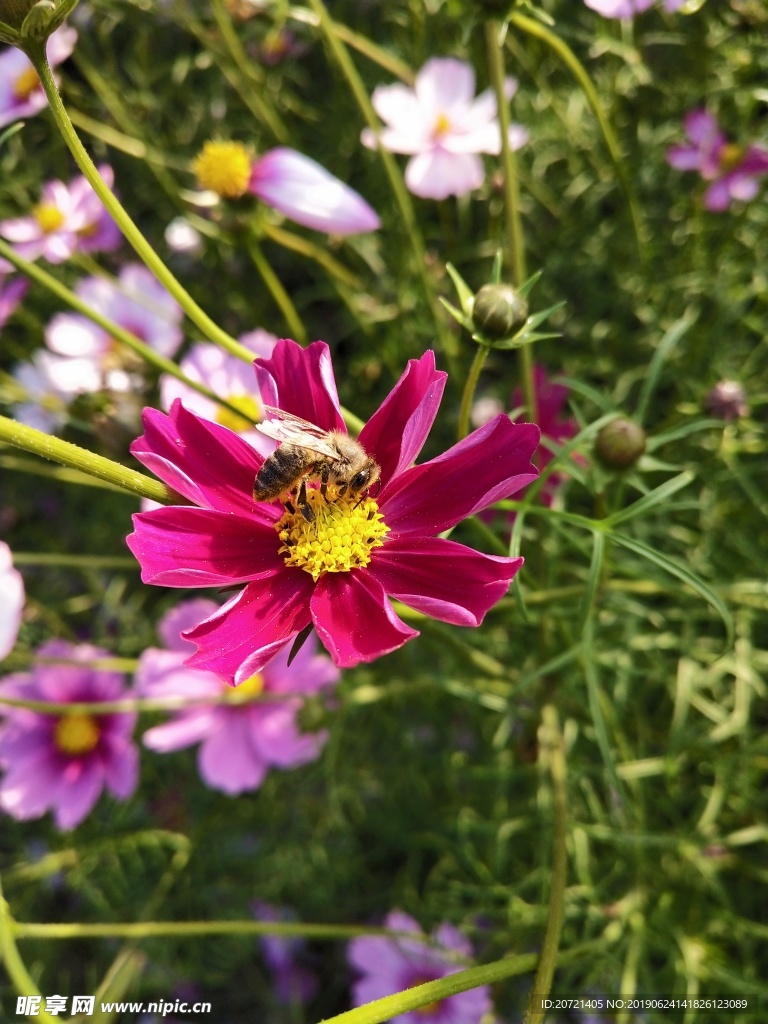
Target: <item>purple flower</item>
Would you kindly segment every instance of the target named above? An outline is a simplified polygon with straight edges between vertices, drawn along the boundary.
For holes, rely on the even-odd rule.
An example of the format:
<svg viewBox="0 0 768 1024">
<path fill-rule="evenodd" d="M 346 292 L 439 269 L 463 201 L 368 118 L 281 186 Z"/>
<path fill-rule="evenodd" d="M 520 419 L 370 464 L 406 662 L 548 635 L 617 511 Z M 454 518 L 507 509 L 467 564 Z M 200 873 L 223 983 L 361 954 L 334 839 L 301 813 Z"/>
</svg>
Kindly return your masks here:
<svg viewBox="0 0 768 1024">
<path fill-rule="evenodd" d="M 397 385 L 361 431 L 358 443 L 381 470 L 375 496 L 331 485 L 325 498 L 311 479 L 305 495 L 314 512 L 307 517 L 294 501 L 255 501 L 253 483 L 265 460 L 233 431 L 195 416 L 176 401 L 168 416 L 150 408 L 144 411 L 145 434 L 131 446 L 137 459 L 192 503 L 136 514 L 128 545 L 142 565 L 142 581 L 158 585 L 189 587 L 246 585 L 222 609 L 185 634 L 199 646 L 187 664 L 214 672 L 235 683 L 248 679 L 311 624 L 339 667 L 372 661 L 419 635 L 395 614 L 389 595 L 430 616 L 457 625 L 478 626 L 489 609 L 504 596 L 523 559 L 486 555 L 436 535 L 523 487 L 537 476 L 529 461 L 540 436 L 534 424 L 515 425 L 501 415 L 428 463 L 414 465 L 437 413 L 446 375 L 435 370 L 434 352 L 428 351 L 418 360 L 411 360 Z M 256 359 L 258 384 L 264 403 L 310 422 L 319 432 L 345 432 L 327 344 L 317 341 L 304 350 L 293 341 L 280 340 L 270 360 Z"/>
<path fill-rule="evenodd" d="M 122 236 L 117 226 L 86 179 L 82 176 L 74 179 L 69 186 L 59 180 L 50 181 L 43 188 L 40 201 L 30 216 L 10 219 L 0 222 L 0 232 L 12 245 L 20 257 L 33 261 L 41 256 L 53 263 L 60 263 L 70 258 L 74 252 L 110 251 L 118 248 Z M 110 188 L 113 183 L 113 170 L 107 165 L 102 165 L 98 170 Z"/>
<path fill-rule="evenodd" d="M 451 924 L 442 924 L 432 933 L 430 944 L 414 919 L 401 911 L 393 910 L 387 915 L 385 926 L 393 930 L 413 933 L 415 938 L 360 937 L 349 942 L 348 962 L 363 975 L 353 986 L 353 1005 L 359 1006 L 421 984 L 440 979 L 465 968 L 472 955 L 471 945 Z M 481 986 L 391 1018 L 392 1024 L 478 1024 L 492 1009 L 489 986 Z"/>
<path fill-rule="evenodd" d="M 0 540 L 0 660 L 6 657 L 15 644 L 21 620 L 25 597 L 23 580 L 19 572 L 13 568 L 10 547 Z"/>
<path fill-rule="evenodd" d="M 372 96 L 373 106 L 385 125 L 378 139 L 372 130 L 366 128 L 360 137 L 367 148 L 376 148 L 379 144 L 386 150 L 411 156 L 406 169 L 405 182 L 411 193 L 428 198 L 443 199 L 452 194 L 460 196 L 482 185 L 486 174 L 479 153 L 499 154 L 501 147 L 501 137 L 497 114 L 496 98 L 490 89 L 475 98 L 475 74 L 470 64 L 453 58 L 433 58 L 417 73 L 413 90 L 402 84 L 376 87 Z M 516 150 L 528 140 L 527 131 L 515 123 L 509 130 L 510 145 Z M 509 78 L 505 84 L 506 97 L 511 100 L 517 86 L 516 80 Z"/>
<path fill-rule="evenodd" d="M 584 0 L 585 4 L 605 17 L 612 18 L 631 18 L 651 7 L 656 0 Z M 664 0 L 663 7 L 670 13 L 680 10 L 686 0 Z"/>
<path fill-rule="evenodd" d="M 77 295 L 93 309 L 130 331 L 163 356 L 172 357 L 182 342 L 182 309 L 145 267 L 139 264 L 129 264 L 121 270 L 117 283 L 101 277 L 85 278 L 75 289 Z M 126 350 L 118 346 L 105 330 L 82 315 L 65 313 L 54 316 L 45 331 L 46 344 L 54 355 L 46 369 L 61 393 L 78 394 L 108 388 L 114 391 L 130 391 L 137 385 L 136 376 L 125 369 Z"/>
<path fill-rule="evenodd" d="M 0 261 L 0 332 L 23 298 L 28 289 L 29 282 L 23 278 L 12 278 L 8 280 L 5 275 L 12 268 L 3 261 Z"/>
<path fill-rule="evenodd" d="M 68 403 L 72 394 L 81 392 L 88 393 L 99 389 L 101 381 L 95 366 L 81 360 L 63 359 L 45 350 L 36 350 L 29 361 L 16 365 L 12 375 L 24 396 L 13 403 L 13 415 L 17 421 L 47 433 L 56 433 L 66 421 Z"/>
<path fill-rule="evenodd" d="M 138 751 L 131 739 L 137 716 L 133 713 L 88 714 L 84 712 L 45 714 L 22 708 L 0 707 L 5 720 L 0 727 L 0 765 L 6 772 L 0 786 L 0 809 L 21 821 L 38 817 L 52 809 L 57 827 L 63 830 L 77 826 L 92 809 L 105 786 L 117 799 L 127 799 L 135 789 L 138 775 Z M 109 656 L 109 652 L 87 645 L 74 645 L 56 639 L 43 645 L 37 652 L 41 659 L 63 659 L 55 662 L 39 661 L 31 672 L 8 676 L 0 686 L 2 696 L 58 704 L 113 701 L 126 697 L 122 674 L 90 667 L 89 662 Z"/>
<path fill-rule="evenodd" d="M 273 974 L 276 995 L 283 1004 L 305 1003 L 313 997 L 318 987 L 318 978 L 299 961 L 306 948 L 306 942 L 299 936 L 286 937 L 265 935 L 260 940 L 264 958 Z M 295 916 L 292 912 L 258 901 L 253 904 L 253 912 L 257 920 L 265 922 L 289 922 L 295 920 Z"/>
<path fill-rule="evenodd" d="M 16 120 L 33 116 L 47 106 L 48 102 L 36 73 L 29 59 L 18 49 L 11 47 L 0 51 L 0 128 Z M 46 49 L 49 65 L 54 67 L 69 57 L 73 50 L 77 37 L 76 29 L 63 25 L 48 38 Z"/>
<path fill-rule="evenodd" d="M 347 235 L 376 230 L 381 225 L 378 216 L 360 195 L 336 178 L 315 161 L 291 149 L 279 147 L 266 153 L 253 163 L 248 190 L 287 217 L 302 225 L 318 231 L 339 235 Z"/>
<path fill-rule="evenodd" d="M 670 165 L 681 171 L 698 171 L 704 180 L 712 182 L 705 193 L 704 204 L 707 209 L 718 212 L 726 210 L 732 200 L 750 201 L 758 194 L 758 179 L 768 173 L 768 151 L 758 146 L 741 147 L 729 142 L 713 116 L 704 109 L 692 110 L 684 119 L 684 128 L 691 145 L 675 146 L 668 149 L 666 157 Z"/>
<path fill-rule="evenodd" d="M 254 428 L 261 418 L 258 390 L 255 386 L 253 367 L 214 344 L 199 343 L 192 346 L 180 363 L 180 369 L 192 380 L 205 384 L 217 395 L 243 413 L 239 416 L 167 373 L 160 377 L 161 406 L 168 411 L 176 399 L 180 399 L 185 408 L 204 418 L 224 425 L 233 430 L 265 456 L 275 448 L 274 442 Z M 261 357 L 269 357 L 277 341 L 275 336 L 265 331 L 258 329 L 241 337 L 240 342 Z"/>
<path fill-rule="evenodd" d="M 288 667 L 287 652 L 279 655 L 234 690 L 213 673 L 184 667 L 193 645 L 179 635 L 220 610 L 212 601 L 201 599 L 183 602 L 165 616 L 158 629 L 166 649 L 150 648 L 142 654 L 136 679 L 141 696 L 158 698 L 181 697 L 194 701 L 210 701 L 174 714 L 167 723 L 149 729 L 142 739 L 148 748 L 164 753 L 199 743 L 198 768 L 206 785 L 232 795 L 260 787 L 270 767 L 288 768 L 316 760 L 328 736 L 325 732 L 302 734 L 296 719 L 304 703 L 302 695 L 311 695 L 336 683 L 340 674 L 327 657 L 316 654 L 316 642 L 311 637 Z M 244 698 L 265 695 L 262 701 L 244 702 Z"/>
</svg>

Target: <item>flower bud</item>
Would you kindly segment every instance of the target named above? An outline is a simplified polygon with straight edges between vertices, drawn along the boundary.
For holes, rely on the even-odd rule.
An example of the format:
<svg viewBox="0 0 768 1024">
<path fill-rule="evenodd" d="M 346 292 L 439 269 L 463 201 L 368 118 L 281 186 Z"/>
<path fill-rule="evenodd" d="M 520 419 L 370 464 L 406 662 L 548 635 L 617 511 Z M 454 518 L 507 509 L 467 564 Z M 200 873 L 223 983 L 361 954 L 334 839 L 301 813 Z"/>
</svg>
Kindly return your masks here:
<svg viewBox="0 0 768 1024">
<path fill-rule="evenodd" d="M 595 453 L 602 464 L 606 467 L 612 469 L 624 469 L 633 465 L 645 451 L 646 443 L 646 435 L 642 428 L 631 420 L 622 417 L 614 420 L 607 424 L 598 432 L 595 444 Z"/>
<path fill-rule="evenodd" d="M 724 380 L 717 383 L 706 397 L 706 407 L 711 414 L 726 420 L 733 420 L 746 416 L 748 412 L 748 406 L 746 400 L 746 393 L 741 384 L 735 381 Z"/>
<path fill-rule="evenodd" d="M 472 320 L 477 331 L 495 340 L 511 336 L 523 326 L 528 316 L 528 305 L 526 300 L 515 288 L 507 284 L 486 284 L 476 293 L 472 311 Z"/>
<path fill-rule="evenodd" d="M 77 4 L 78 0 L 0 0 L 0 42 L 7 43 L 25 50 L 25 43 L 32 41 L 44 41 L 61 25 Z"/>
</svg>

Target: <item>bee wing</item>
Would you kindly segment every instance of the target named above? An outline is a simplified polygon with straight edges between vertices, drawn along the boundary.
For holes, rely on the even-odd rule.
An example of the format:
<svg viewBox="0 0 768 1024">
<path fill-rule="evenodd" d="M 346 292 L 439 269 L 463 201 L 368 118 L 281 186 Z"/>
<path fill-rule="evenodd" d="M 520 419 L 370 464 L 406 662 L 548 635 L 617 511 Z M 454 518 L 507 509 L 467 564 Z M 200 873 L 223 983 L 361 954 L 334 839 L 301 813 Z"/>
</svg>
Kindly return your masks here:
<svg viewBox="0 0 768 1024">
<path fill-rule="evenodd" d="M 334 461 L 339 461 L 340 457 L 339 453 L 328 441 L 328 432 L 299 417 L 270 406 L 264 406 L 264 411 L 275 418 L 257 424 L 256 428 L 265 435 L 279 442 L 286 442 L 304 448 L 322 455 Z"/>
</svg>

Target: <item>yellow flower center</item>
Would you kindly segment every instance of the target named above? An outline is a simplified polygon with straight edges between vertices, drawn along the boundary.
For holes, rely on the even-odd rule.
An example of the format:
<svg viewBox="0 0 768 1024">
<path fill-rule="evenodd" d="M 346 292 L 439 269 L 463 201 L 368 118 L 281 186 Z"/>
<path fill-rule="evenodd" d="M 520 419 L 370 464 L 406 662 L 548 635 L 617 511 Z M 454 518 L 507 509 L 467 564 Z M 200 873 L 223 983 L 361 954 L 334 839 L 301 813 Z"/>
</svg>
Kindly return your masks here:
<svg viewBox="0 0 768 1024">
<path fill-rule="evenodd" d="M 448 117 L 444 114 L 440 113 L 437 118 L 435 123 L 434 134 L 435 137 L 439 137 L 444 135 L 450 131 L 451 127 L 451 123 Z"/>
<path fill-rule="evenodd" d="M 30 66 L 17 77 L 13 85 L 13 92 L 16 98 L 20 100 L 26 100 L 40 85 L 40 80 L 34 68 Z"/>
<path fill-rule="evenodd" d="M 261 419 L 258 403 L 249 395 L 243 394 L 241 395 L 230 395 L 226 397 L 226 402 L 240 411 L 241 415 L 223 406 L 218 406 L 216 414 L 216 422 L 238 433 L 251 429 Z"/>
<path fill-rule="evenodd" d="M 90 752 L 96 747 L 100 736 L 100 728 L 94 717 L 86 714 L 75 713 L 65 715 L 58 720 L 54 730 L 54 740 L 55 744 L 61 752 L 72 756 L 82 755 Z"/>
<path fill-rule="evenodd" d="M 251 173 L 251 153 L 242 143 L 209 140 L 204 145 L 202 150 L 193 162 L 192 167 L 201 188 L 211 190 L 222 196 L 233 198 L 241 197 L 247 188 Z"/>
<path fill-rule="evenodd" d="M 258 672 L 242 682 L 235 687 L 226 686 L 226 690 L 227 702 L 235 704 L 250 702 L 253 698 L 257 697 L 263 692 L 264 686 L 264 679 Z"/>
<path fill-rule="evenodd" d="M 42 203 L 34 208 L 33 215 L 45 234 L 49 234 L 60 229 L 65 222 L 64 214 L 54 205 L 49 203 Z"/>
<path fill-rule="evenodd" d="M 719 156 L 719 163 L 722 170 L 727 172 L 737 167 L 742 160 L 744 155 L 743 148 L 734 143 L 727 143 L 721 150 Z"/>
<path fill-rule="evenodd" d="M 384 522 L 375 500 L 369 497 L 361 499 L 355 495 L 339 495 L 337 487 L 329 484 L 325 498 L 317 488 L 307 489 L 307 504 L 314 518 L 309 521 L 294 497 L 290 503 L 295 511 L 288 510 L 275 525 L 282 543 L 279 552 L 285 559 L 286 565 L 298 567 L 311 575 L 315 581 L 327 572 L 346 572 L 369 564 L 372 549 L 382 546 L 389 528 Z"/>
</svg>

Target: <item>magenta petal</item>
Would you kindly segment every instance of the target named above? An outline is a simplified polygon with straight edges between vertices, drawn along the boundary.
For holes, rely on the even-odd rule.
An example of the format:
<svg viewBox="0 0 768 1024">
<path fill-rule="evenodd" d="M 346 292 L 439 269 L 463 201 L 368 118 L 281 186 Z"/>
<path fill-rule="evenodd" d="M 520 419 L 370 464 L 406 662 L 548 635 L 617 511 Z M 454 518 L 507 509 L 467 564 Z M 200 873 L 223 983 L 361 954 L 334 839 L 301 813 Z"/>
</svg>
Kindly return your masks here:
<svg viewBox="0 0 768 1024">
<path fill-rule="evenodd" d="M 184 408 L 177 398 L 168 415 L 153 409 L 145 409 L 142 416 L 145 433 L 131 444 L 131 453 L 162 480 L 193 503 L 221 511 L 260 514 L 261 510 L 254 502 L 252 495 L 255 478 L 264 458 L 234 432 L 211 421 L 202 419 Z"/>
<path fill-rule="evenodd" d="M 58 802 L 54 809 L 54 817 L 57 827 L 62 830 L 69 830 L 79 824 L 91 810 L 100 796 L 103 786 L 103 781 L 100 774 L 95 765 L 88 765 L 77 777 L 64 784 L 61 789 Z"/>
<path fill-rule="evenodd" d="M 329 348 L 325 342 L 316 341 L 305 349 L 292 340 L 282 339 L 276 345 L 270 358 L 257 358 L 254 364 L 260 392 L 264 403 L 298 416 L 325 430 L 346 430 L 341 414 Z"/>
<path fill-rule="evenodd" d="M 373 660 L 400 647 L 419 633 L 400 620 L 394 612 L 381 585 L 363 568 L 344 573 L 329 573 L 319 579 L 311 603 L 312 618 L 319 638 L 331 655 L 336 665 L 342 668 Z"/>
<path fill-rule="evenodd" d="M 146 747 L 159 753 L 166 753 L 187 747 L 205 740 L 218 727 L 217 708 L 209 707 L 191 710 L 147 730 L 142 737 L 142 742 Z"/>
<path fill-rule="evenodd" d="M 379 504 L 385 520 L 394 535 L 418 534 L 433 535 L 450 528 L 463 519 L 514 493 L 536 478 L 538 473 L 530 460 L 538 445 L 540 434 L 539 428 L 532 424 L 513 424 L 506 415 L 500 415 L 478 429 L 446 452 L 429 462 L 407 470 L 383 489 Z"/>
<path fill-rule="evenodd" d="M 523 563 L 523 558 L 508 558 L 483 554 L 455 542 L 439 538 L 395 538 L 374 552 L 369 572 L 383 587 L 387 594 L 434 618 L 462 626 L 478 626 L 487 611 L 506 594 L 510 581 Z"/>
<path fill-rule="evenodd" d="M 268 763 L 277 767 L 286 768 L 300 765 L 317 758 L 327 737 L 327 733 L 302 733 L 295 721 L 299 705 L 295 700 L 285 703 L 265 705 L 248 709 L 254 746 Z"/>
<path fill-rule="evenodd" d="M 127 537 L 127 544 L 142 566 L 142 582 L 165 586 L 192 587 L 226 585 L 244 582 L 278 572 L 284 568 L 284 561 L 278 554 L 279 540 L 273 527 L 245 517 L 189 506 L 171 506 L 133 515 L 135 532 Z"/>
<path fill-rule="evenodd" d="M 310 622 L 309 601 L 315 585 L 310 576 L 301 570 L 283 568 L 283 572 L 250 584 L 238 595 L 221 608 L 217 613 L 183 634 L 197 645 L 199 651 L 186 660 L 188 666 L 211 671 L 233 684 L 240 683 L 262 669 L 270 659 Z"/>
<path fill-rule="evenodd" d="M 103 762 L 103 768 L 106 785 L 110 792 L 118 799 L 127 799 L 134 791 L 138 782 L 139 768 L 139 756 L 138 749 L 129 739 L 113 737 L 110 742 L 109 756 Z"/>
<path fill-rule="evenodd" d="M 428 350 L 419 360 L 410 360 L 399 381 L 362 430 L 359 440 L 367 452 L 375 457 L 382 469 L 382 480 L 386 482 L 413 464 L 425 442 L 439 408 L 447 376 L 444 371 L 436 371 L 434 351 Z"/>
<path fill-rule="evenodd" d="M 204 741 L 198 755 L 198 766 L 202 777 L 208 786 L 233 795 L 257 788 L 266 776 L 267 766 L 260 758 L 255 750 L 246 714 L 235 714 L 227 716 L 222 729 Z"/>
</svg>

